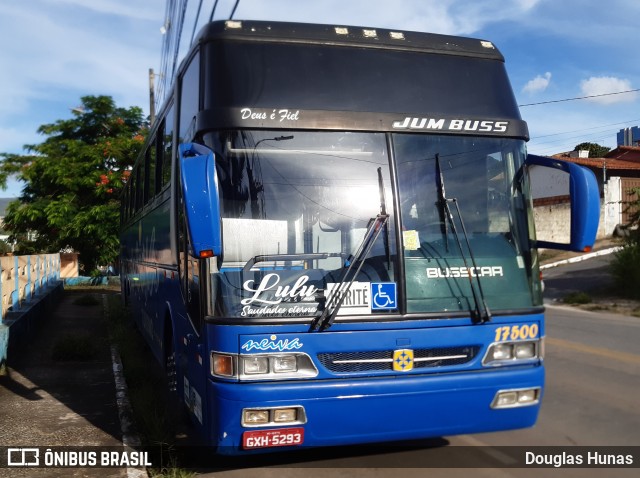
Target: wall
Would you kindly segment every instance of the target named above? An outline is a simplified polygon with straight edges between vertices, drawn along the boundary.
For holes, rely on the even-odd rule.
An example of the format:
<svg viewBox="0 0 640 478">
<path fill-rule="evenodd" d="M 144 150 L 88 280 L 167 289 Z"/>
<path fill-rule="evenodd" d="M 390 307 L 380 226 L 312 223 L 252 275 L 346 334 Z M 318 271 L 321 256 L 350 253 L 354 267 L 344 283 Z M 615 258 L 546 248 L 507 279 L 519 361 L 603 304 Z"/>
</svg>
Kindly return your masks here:
<svg viewBox="0 0 640 478">
<path fill-rule="evenodd" d="M 0 280 L 1 300 L 2 304 L 0 322 L 0 375 L 3 372 L 9 349 L 25 342 L 43 311 L 50 310 L 51 304 L 62 288 L 62 283 L 60 279 L 60 254 L 40 254 L 23 256 L 5 256 L 0 258 Z"/>
<path fill-rule="evenodd" d="M 550 198 L 547 200 L 540 200 L 534 201 L 534 216 L 536 227 L 536 235 L 538 240 L 557 242 L 568 244 L 570 240 L 570 204 L 567 198 L 559 198 L 557 201 Z M 601 198 L 600 217 L 596 239 L 601 239 L 612 235 L 605 230 L 605 209 L 603 200 Z"/>
<path fill-rule="evenodd" d="M 71 278 L 79 276 L 79 270 L 78 253 L 60 253 L 60 259 L 61 263 L 60 270 L 60 278 Z"/>
</svg>

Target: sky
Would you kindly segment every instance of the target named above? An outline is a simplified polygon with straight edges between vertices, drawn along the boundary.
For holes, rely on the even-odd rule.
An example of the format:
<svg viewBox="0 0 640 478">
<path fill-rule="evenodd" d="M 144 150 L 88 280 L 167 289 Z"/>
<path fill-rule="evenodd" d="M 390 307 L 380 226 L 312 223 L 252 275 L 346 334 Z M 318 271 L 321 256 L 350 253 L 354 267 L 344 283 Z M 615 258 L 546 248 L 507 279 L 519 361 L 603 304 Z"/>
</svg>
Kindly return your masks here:
<svg viewBox="0 0 640 478">
<path fill-rule="evenodd" d="M 636 60 L 640 41 L 640 2 L 633 0 L 588 1 L 582 0 L 239 0 L 233 19 L 276 20 L 362 26 L 466 36 L 492 41 L 504 55 L 513 90 L 530 133 L 529 153 L 548 155 L 571 150 L 579 143 L 592 142 L 612 148 L 616 147 L 616 133 L 622 128 L 640 125 L 640 91 L 611 94 L 640 88 L 640 62 Z M 72 110 L 84 95 L 110 95 L 120 107 L 139 106 L 149 114 L 149 68 L 162 72 L 163 39 L 179 31 L 178 14 L 180 0 L 0 0 L 0 153 L 22 153 L 24 144 L 37 144 L 46 139 L 36 133 L 39 126 L 72 117 Z M 194 32 L 209 20 L 214 0 L 187 0 L 178 59 L 182 56 Z M 214 19 L 228 19 L 237 0 L 219 0 Z M 6 191 L 0 191 L 0 197 L 17 197 L 22 184 L 11 180 Z M 199 21 L 195 17 L 201 3 Z"/>
</svg>

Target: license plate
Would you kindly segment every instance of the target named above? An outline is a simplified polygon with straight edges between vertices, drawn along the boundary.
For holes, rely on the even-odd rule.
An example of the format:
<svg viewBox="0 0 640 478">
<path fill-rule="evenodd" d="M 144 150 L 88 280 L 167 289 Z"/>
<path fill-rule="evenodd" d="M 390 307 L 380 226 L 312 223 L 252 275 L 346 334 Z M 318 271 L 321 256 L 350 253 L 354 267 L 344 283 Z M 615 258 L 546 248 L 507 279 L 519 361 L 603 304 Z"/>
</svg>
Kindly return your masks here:
<svg viewBox="0 0 640 478">
<path fill-rule="evenodd" d="M 243 432 L 243 449 L 250 449 L 272 447 L 291 446 L 303 444 L 304 438 L 304 428 L 286 428 L 284 429 L 261 430 L 249 431 Z"/>
</svg>

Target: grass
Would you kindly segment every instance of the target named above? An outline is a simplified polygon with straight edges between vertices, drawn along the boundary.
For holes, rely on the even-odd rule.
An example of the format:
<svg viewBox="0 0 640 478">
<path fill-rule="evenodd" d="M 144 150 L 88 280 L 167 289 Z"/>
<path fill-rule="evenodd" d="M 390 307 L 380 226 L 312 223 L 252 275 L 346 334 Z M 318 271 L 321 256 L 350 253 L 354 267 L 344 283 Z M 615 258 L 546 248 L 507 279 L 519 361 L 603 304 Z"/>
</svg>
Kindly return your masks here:
<svg viewBox="0 0 640 478">
<path fill-rule="evenodd" d="M 584 292 L 574 292 L 569 294 L 563 298 L 563 302 L 567 304 L 576 305 L 591 303 L 592 299 L 590 295 Z"/>
<path fill-rule="evenodd" d="M 150 470 L 150 475 L 155 478 L 192 478 L 196 474 L 175 466 L 176 459 L 170 451 L 175 442 L 175 411 L 170 408 L 163 372 L 155 360 L 143 339 L 135 328 L 127 310 L 122 307 L 119 296 L 114 294 L 108 296 L 107 307 L 111 343 L 117 346 L 123 366 L 123 371 L 129 393 L 129 397 L 138 431 L 144 446 L 162 447 L 162 456 L 166 458 L 159 468 Z"/>
</svg>

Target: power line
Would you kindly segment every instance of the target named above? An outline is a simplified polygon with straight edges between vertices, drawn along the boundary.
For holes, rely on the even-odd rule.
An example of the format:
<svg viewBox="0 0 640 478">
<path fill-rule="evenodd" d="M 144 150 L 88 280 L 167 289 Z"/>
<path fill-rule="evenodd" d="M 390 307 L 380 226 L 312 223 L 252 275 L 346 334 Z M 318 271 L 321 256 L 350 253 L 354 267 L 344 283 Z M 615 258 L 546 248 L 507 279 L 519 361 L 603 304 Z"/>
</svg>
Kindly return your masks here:
<svg viewBox="0 0 640 478">
<path fill-rule="evenodd" d="M 640 122 L 640 118 L 626 121 L 613 123 L 587 128 L 550 134 L 545 135 L 535 136 L 535 139 L 544 138 L 553 136 L 557 136 L 565 134 L 576 133 L 592 130 L 611 126 L 624 125 Z"/>
<path fill-rule="evenodd" d="M 631 93 L 640 91 L 640 87 L 639 89 L 635 89 L 617 92 L 606 93 L 602 94 L 577 97 L 563 99 L 540 102 L 527 104 L 518 105 L 519 107 L 523 107 L 539 105 L 571 101 L 601 97 L 614 95 Z"/>
<path fill-rule="evenodd" d="M 237 8 L 239 3 L 240 3 L 240 0 L 236 0 L 235 4 L 231 13 L 229 19 L 232 20 Z"/>
</svg>

